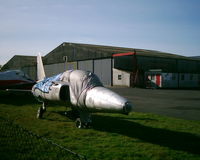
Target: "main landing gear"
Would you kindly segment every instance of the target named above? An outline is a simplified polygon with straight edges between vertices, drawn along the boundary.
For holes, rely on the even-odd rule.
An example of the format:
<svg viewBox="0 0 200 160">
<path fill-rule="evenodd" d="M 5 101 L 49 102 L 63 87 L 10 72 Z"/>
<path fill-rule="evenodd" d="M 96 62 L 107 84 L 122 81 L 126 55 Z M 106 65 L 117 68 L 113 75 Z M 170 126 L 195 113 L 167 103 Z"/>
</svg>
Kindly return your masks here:
<svg viewBox="0 0 200 160">
<path fill-rule="evenodd" d="M 85 112 L 81 112 L 80 115 L 80 117 L 76 118 L 75 125 L 77 128 L 90 128 L 92 123 L 91 116 L 89 113 Z"/>
<path fill-rule="evenodd" d="M 91 115 L 88 112 L 84 111 L 80 111 L 72 109 L 73 110 L 65 112 L 67 117 L 75 121 L 75 126 L 78 128 L 90 128 L 92 123 Z M 44 101 L 42 105 L 42 106 L 39 107 L 37 114 L 37 118 L 40 119 L 42 118 L 44 113 L 45 113 L 47 104 Z"/>
<path fill-rule="evenodd" d="M 75 126 L 78 128 L 90 128 L 92 123 L 91 115 L 87 112 L 83 111 L 72 110 L 67 112 L 65 113 L 67 113 L 67 117 L 73 120 L 75 120 Z"/>
</svg>

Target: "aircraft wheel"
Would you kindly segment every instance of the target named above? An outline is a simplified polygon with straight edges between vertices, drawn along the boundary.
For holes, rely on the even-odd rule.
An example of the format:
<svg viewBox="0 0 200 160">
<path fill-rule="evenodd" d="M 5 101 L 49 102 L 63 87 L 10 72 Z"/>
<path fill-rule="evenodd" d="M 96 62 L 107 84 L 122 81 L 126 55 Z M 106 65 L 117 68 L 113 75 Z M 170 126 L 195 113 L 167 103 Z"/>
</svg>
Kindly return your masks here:
<svg viewBox="0 0 200 160">
<path fill-rule="evenodd" d="M 80 119 L 81 118 L 77 118 L 75 122 L 76 127 L 79 128 L 83 128 L 83 125 Z"/>
</svg>

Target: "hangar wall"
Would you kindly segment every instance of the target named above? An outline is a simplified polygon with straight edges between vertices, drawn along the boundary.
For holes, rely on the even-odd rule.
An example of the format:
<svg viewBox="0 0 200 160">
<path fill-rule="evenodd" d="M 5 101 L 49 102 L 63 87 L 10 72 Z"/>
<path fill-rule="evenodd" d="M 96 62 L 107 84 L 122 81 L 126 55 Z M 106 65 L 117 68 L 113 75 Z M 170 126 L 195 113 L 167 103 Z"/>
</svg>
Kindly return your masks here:
<svg viewBox="0 0 200 160">
<path fill-rule="evenodd" d="M 177 70 L 177 63 L 176 59 L 168 58 L 155 57 L 141 56 L 137 55 L 137 61 L 139 69 L 144 71 L 148 71 L 150 69 L 162 69 L 163 72 L 176 72 Z"/>
<path fill-rule="evenodd" d="M 179 73 L 196 73 L 200 72 L 200 61 L 188 60 L 183 60 L 179 59 L 181 60 L 177 60 L 177 69 Z"/>
<path fill-rule="evenodd" d="M 104 85 L 112 85 L 112 60 L 111 58 L 109 59 L 105 59 L 89 60 L 73 62 L 61 63 L 57 63 L 48 65 L 44 65 L 45 72 L 47 77 L 52 76 L 54 75 L 65 71 L 68 70 L 80 69 L 81 70 L 90 71 L 96 74 Z"/>
<path fill-rule="evenodd" d="M 30 56 L 18 55 L 14 55 L 1 69 L 1 71 L 14 70 L 21 70 L 27 74 L 31 79 L 36 80 L 36 56 Z"/>
<path fill-rule="evenodd" d="M 131 73 L 124 71 L 113 68 L 113 85 L 116 86 L 125 86 L 129 87 L 131 86 L 130 81 L 131 77 Z"/>
<path fill-rule="evenodd" d="M 65 71 L 68 70 L 78 69 L 77 68 L 77 62 L 69 62 L 65 63 L 58 63 L 46 65 L 44 65 L 45 72 L 47 77 L 52 76 Z"/>
<path fill-rule="evenodd" d="M 182 73 L 180 74 L 179 75 L 179 87 L 181 88 L 185 88 L 185 87 L 189 88 L 193 88 L 200 87 L 200 74 L 183 73 Z"/>
<path fill-rule="evenodd" d="M 160 85 L 164 88 L 178 88 L 178 84 L 179 86 L 178 82 L 179 74 L 175 73 L 162 73 L 162 85 Z"/>
<path fill-rule="evenodd" d="M 87 60 L 85 61 L 78 61 L 78 69 L 82 70 L 89 71 L 93 72 L 94 68 L 93 64 L 93 60 Z"/>
<path fill-rule="evenodd" d="M 60 63 L 56 64 L 44 65 L 45 73 L 47 77 L 49 77 L 57 74 L 61 72 L 64 72 L 65 68 L 65 64 L 63 63 Z"/>
<path fill-rule="evenodd" d="M 111 58 L 108 58 L 104 59 L 98 59 L 90 60 L 80 61 L 76 62 L 78 63 L 78 69 L 83 70 L 90 71 L 96 74 L 104 85 L 110 85 L 108 86 L 112 85 L 112 60 Z"/>
<path fill-rule="evenodd" d="M 147 77 L 148 81 L 146 81 L 146 88 L 199 88 L 200 86 L 200 74 L 188 73 L 165 73 L 159 72 L 161 73 L 151 72 L 146 72 L 146 79 Z"/>
<path fill-rule="evenodd" d="M 149 56 L 145 55 L 136 55 L 136 61 L 134 61 L 134 54 L 130 55 L 121 56 L 122 54 L 118 54 L 119 56 L 114 56 L 114 68 L 123 71 L 127 71 L 131 72 L 136 75 L 136 82 L 133 78 L 133 83 L 130 83 L 136 86 L 145 87 L 149 88 L 148 77 L 149 75 L 151 84 L 150 86 L 155 87 L 155 86 L 161 88 L 195 88 L 200 87 L 200 61 L 192 59 L 185 57 L 174 58 L 174 56 L 168 57 L 154 57 L 150 55 Z M 116 79 L 113 79 L 113 84 L 117 81 Z M 123 86 L 126 86 L 126 83 L 124 82 Z M 154 70 L 154 72 L 148 72 L 152 70 Z M 160 73 L 156 73 L 159 69 Z M 113 75 L 115 78 L 117 77 Z M 130 80 L 131 82 L 131 78 L 130 76 Z"/>
<path fill-rule="evenodd" d="M 26 67 L 22 67 L 21 70 L 25 73 L 33 80 L 37 80 L 37 76 L 35 75 L 37 75 L 36 66 L 24 66 Z"/>
</svg>

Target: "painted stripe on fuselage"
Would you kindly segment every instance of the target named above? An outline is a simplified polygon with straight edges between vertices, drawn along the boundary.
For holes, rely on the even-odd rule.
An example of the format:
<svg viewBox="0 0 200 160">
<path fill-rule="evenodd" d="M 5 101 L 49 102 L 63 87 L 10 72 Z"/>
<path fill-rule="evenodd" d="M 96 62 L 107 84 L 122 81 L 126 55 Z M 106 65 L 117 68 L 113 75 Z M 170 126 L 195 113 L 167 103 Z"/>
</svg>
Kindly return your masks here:
<svg viewBox="0 0 200 160">
<path fill-rule="evenodd" d="M 33 88 L 32 87 L 35 83 L 36 82 L 32 82 L 27 80 L 28 81 L 22 80 L 0 80 L 0 89 L 4 88 L 2 89 L 16 88 L 29 89 Z"/>
<path fill-rule="evenodd" d="M 0 86 L 7 85 L 20 84 L 26 83 L 30 83 L 30 81 L 20 80 L 0 80 Z"/>
</svg>

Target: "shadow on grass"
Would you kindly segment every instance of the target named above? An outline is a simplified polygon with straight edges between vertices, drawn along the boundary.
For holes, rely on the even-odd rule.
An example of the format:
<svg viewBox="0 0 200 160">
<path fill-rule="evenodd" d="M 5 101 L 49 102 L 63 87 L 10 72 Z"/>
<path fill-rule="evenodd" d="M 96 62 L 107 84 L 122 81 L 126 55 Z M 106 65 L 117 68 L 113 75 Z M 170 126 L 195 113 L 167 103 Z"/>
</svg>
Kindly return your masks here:
<svg viewBox="0 0 200 160">
<path fill-rule="evenodd" d="M 72 121 L 70 118 L 69 120 L 65 113 L 65 111 L 47 111 L 49 112 L 44 114 L 42 119 L 44 119 L 50 121 L 67 122 L 72 122 Z M 55 114 L 62 116 L 64 119 L 61 120 L 59 117 L 55 116 L 52 115 L 54 114 L 57 115 Z"/>
<path fill-rule="evenodd" d="M 197 154 L 200 155 L 200 137 L 198 137 L 194 135 L 193 134 L 180 132 L 172 131 L 165 129 L 154 128 L 146 126 L 133 122 L 124 119 L 119 117 L 114 117 L 99 115 L 93 115 L 93 129 L 100 131 L 114 133 L 118 133 L 118 134 L 134 138 L 137 138 L 145 142 L 147 142 L 170 148 L 176 150 L 185 151 L 193 154 Z"/>
<path fill-rule="evenodd" d="M 155 128 L 142 125 L 138 123 L 130 121 L 131 119 L 134 120 L 142 120 L 157 121 L 157 120 L 149 118 L 133 118 L 115 117 L 100 115 L 92 115 L 93 125 L 92 127 L 94 130 L 106 132 L 115 133 L 133 138 L 137 138 L 145 142 L 146 142 L 158 145 L 165 147 L 169 147 L 170 149 L 188 152 L 193 154 L 197 154 L 200 155 L 200 137 L 197 136 L 189 133 L 179 132 L 175 131 L 171 131 L 166 129 Z M 59 112 L 53 112 L 66 117 L 65 113 L 61 111 Z"/>
<path fill-rule="evenodd" d="M 38 103 L 38 102 L 34 97 L 31 92 L 14 92 L 0 91 L 0 103 L 2 104 L 6 104 L 19 106 L 29 104 L 34 104 Z"/>
</svg>

